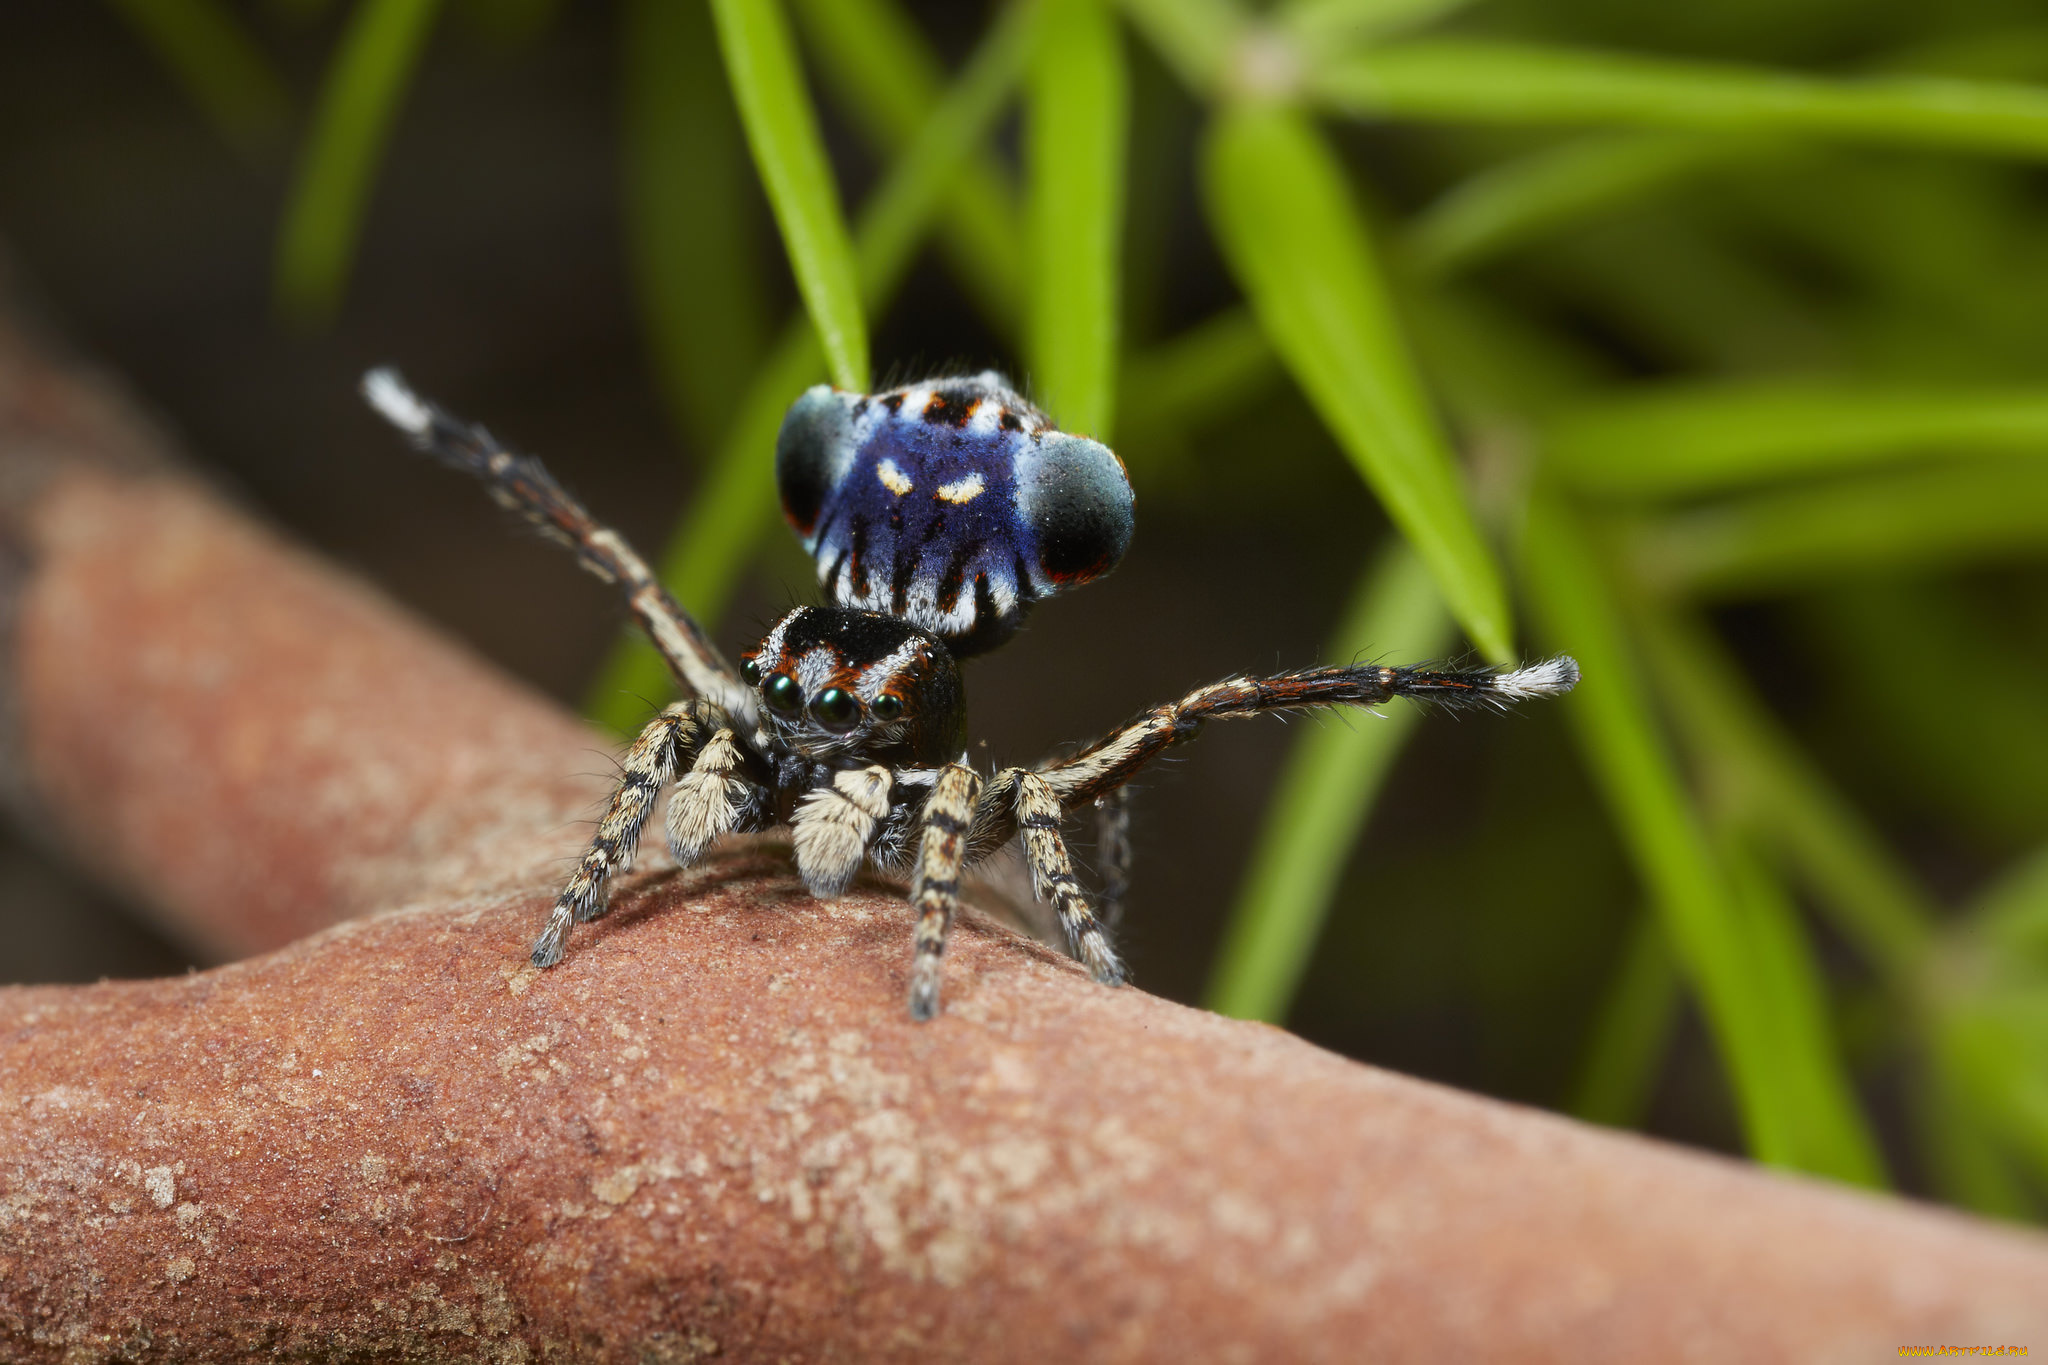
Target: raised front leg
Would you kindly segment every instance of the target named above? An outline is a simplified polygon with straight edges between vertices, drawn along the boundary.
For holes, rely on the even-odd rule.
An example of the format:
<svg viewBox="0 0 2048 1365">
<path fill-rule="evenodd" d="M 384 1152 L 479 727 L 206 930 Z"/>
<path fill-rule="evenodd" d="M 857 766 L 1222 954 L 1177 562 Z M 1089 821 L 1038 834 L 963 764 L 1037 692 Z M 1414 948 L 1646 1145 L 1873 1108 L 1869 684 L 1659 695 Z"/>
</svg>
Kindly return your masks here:
<svg viewBox="0 0 2048 1365">
<path fill-rule="evenodd" d="M 620 587 L 634 616 L 685 689 L 721 708 L 751 736 L 759 725 L 755 694 L 742 684 L 697 622 L 680 606 L 621 535 L 600 523 L 558 484 L 539 460 L 507 451 L 483 426 L 462 420 L 414 393 L 395 369 L 381 368 L 367 372 L 362 381 L 362 395 L 380 414 L 406 434 L 418 450 L 480 479 L 496 501 L 575 554 L 588 571 Z"/>
<path fill-rule="evenodd" d="M 950 924 L 958 904 L 959 879 L 967 850 L 967 835 L 984 779 L 965 765 L 949 764 L 939 771 L 921 818 L 922 835 L 909 900 L 917 914 L 909 1000 L 912 1019 L 929 1020 L 938 1013 L 942 959 Z"/>
<path fill-rule="evenodd" d="M 1375 666 L 1327 666 L 1262 677 L 1236 677 L 1196 690 L 1176 702 L 1159 706 L 1070 757 L 1038 769 L 1065 808 L 1071 809 L 1116 791 L 1169 747 L 1193 739 L 1208 720 L 1280 711 L 1342 706 L 1371 707 L 1401 696 L 1454 708 L 1503 709 L 1518 701 L 1561 694 L 1572 689 L 1580 677 L 1576 663 L 1566 656 L 1512 670 L 1452 670 Z"/>
<path fill-rule="evenodd" d="M 530 953 L 535 966 L 551 967 L 561 960 L 572 923 L 595 920 L 606 912 L 610 879 L 630 866 L 640 837 L 661 791 L 672 781 L 679 767 L 694 758 L 710 728 L 723 724 L 722 712 L 699 699 L 689 699 L 669 706 L 645 727 L 621 760 L 619 782 L 590 845 L 561 894 Z"/>
</svg>

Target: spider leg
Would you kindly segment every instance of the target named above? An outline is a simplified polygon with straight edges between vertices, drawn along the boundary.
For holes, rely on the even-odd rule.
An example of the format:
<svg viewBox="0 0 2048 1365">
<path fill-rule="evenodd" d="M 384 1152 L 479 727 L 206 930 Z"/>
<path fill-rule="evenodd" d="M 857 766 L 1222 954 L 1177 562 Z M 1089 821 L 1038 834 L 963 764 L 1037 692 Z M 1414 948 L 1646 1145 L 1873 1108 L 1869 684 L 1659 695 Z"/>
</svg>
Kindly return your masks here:
<svg viewBox="0 0 2048 1365">
<path fill-rule="evenodd" d="M 667 811 L 666 829 L 670 851 L 679 866 L 689 866 L 699 859 L 708 846 L 727 833 L 755 827 L 767 801 L 762 787 L 738 774 L 745 763 L 733 729 L 721 727 L 701 745 L 690 768 L 678 780 Z"/>
<path fill-rule="evenodd" d="M 1134 851 L 1130 835 L 1129 787 L 1121 786 L 1096 798 L 1098 863 L 1102 881 L 1100 918 L 1112 931 L 1120 925 L 1129 891 Z"/>
<path fill-rule="evenodd" d="M 1579 680 L 1576 662 L 1562 657 L 1507 672 L 1368 666 L 1336 666 L 1307 669 L 1260 678 L 1238 676 L 1194 691 L 1176 702 L 1158 707 L 1068 758 L 1037 770 L 1068 810 L 1117 790 L 1168 747 L 1195 738 L 1206 720 L 1285 710 L 1332 706 L 1368 707 L 1402 696 L 1458 707 L 1504 708 L 1516 701 L 1566 692 Z"/>
<path fill-rule="evenodd" d="M 483 427 L 460 419 L 415 394 L 393 368 L 378 368 L 364 375 L 361 392 L 378 412 L 407 435 L 417 449 L 484 482 L 495 502 L 518 514 L 552 540 L 572 550 L 587 570 L 622 589 L 633 615 L 684 687 L 739 720 L 750 734 L 758 731 L 759 721 L 754 693 L 742 684 L 700 626 L 675 600 L 621 535 L 600 523 L 558 484 L 538 459 L 509 452 Z"/>
<path fill-rule="evenodd" d="M 957 906 L 960 875 L 968 849 L 968 831 L 984 781 L 978 773 L 962 764 L 950 764 L 940 769 L 921 816 L 922 833 L 909 899 L 917 913 L 909 1003 L 913 1020 L 927 1021 L 938 1014 L 941 965 L 950 923 Z"/>
<path fill-rule="evenodd" d="M 1125 969 L 1111 946 L 1107 932 L 1083 894 L 1061 832 L 1063 809 L 1059 796 L 1041 773 L 1015 768 L 999 774 L 994 785 L 1007 788 L 1032 873 L 1035 895 L 1053 906 L 1073 956 L 1085 964 L 1096 981 L 1110 985 L 1122 984 L 1126 979 Z"/>
<path fill-rule="evenodd" d="M 791 819 L 795 856 L 799 871 L 814 896 L 825 900 L 839 896 L 858 872 L 890 812 L 893 778 L 889 768 L 878 764 L 863 768 L 842 770 L 834 774 L 831 785 L 814 788 L 802 800 Z"/>
<path fill-rule="evenodd" d="M 606 912 L 609 880 L 630 865 L 642 831 L 658 797 L 710 727 L 723 722 L 717 710 L 701 700 L 691 699 L 669 706 L 644 728 L 622 758 L 620 779 L 590 845 L 557 900 L 545 926 L 530 951 L 534 966 L 551 967 L 561 960 L 572 923 L 594 920 Z"/>
</svg>

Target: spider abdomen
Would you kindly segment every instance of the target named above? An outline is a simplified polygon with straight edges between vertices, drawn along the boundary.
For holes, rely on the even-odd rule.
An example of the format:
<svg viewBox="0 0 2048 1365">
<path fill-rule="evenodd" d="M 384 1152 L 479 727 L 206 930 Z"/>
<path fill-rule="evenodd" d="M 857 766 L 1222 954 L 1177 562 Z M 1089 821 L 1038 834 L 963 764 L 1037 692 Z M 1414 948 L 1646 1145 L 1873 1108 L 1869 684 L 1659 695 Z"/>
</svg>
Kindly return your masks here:
<svg viewBox="0 0 2048 1365">
<path fill-rule="evenodd" d="M 1132 492 L 1116 455 L 1095 441 L 1060 431 L 992 371 L 977 376 L 931 381 L 871 397 L 815 386 L 793 405 L 778 437 L 777 476 L 786 514 L 813 556 L 825 593 L 837 605 L 896 616 L 938 635 L 961 657 L 994 647 L 1015 631 L 1035 601 L 1108 572 L 1123 555 L 1132 531 Z"/>
</svg>

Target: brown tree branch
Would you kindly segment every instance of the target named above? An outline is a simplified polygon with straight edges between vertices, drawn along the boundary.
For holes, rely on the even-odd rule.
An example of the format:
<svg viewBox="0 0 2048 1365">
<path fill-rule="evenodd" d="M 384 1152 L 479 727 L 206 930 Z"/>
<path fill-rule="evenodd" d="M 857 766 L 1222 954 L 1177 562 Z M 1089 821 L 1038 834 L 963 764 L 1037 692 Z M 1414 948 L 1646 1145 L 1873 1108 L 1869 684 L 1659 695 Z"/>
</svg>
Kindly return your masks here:
<svg viewBox="0 0 2048 1365">
<path fill-rule="evenodd" d="M 179 472 L 160 440 L 107 383 L 53 361 L 7 321 L 0 305 L 0 619 L 9 634 L 0 680 L 0 786 L 23 818 L 90 854 L 90 869 L 161 913 L 175 930 L 221 957 L 272 949 L 343 918 L 459 887 L 526 884 L 574 854 L 578 825 L 605 793 L 608 742 L 364 587 L 288 545 Z"/>
<path fill-rule="evenodd" d="M 170 468 L 110 395 L 0 327 L 0 533 L 6 541 L 5 789 L 84 860 L 225 952 L 270 947 L 346 916 L 374 913 L 256 959 L 178 980 L 0 991 L 0 1356 L 9 1360 L 382 1359 L 1446 1360 L 1864 1359 L 1910 1344 L 2048 1343 L 2048 1244 L 2041 1237 L 1682 1152 L 1357 1066 L 1275 1031 L 1100 987 L 1047 951 L 971 915 L 949 959 L 947 1013 L 928 1026 L 904 1018 L 908 915 L 886 887 L 817 905 L 772 842 L 741 846 L 687 875 L 653 858 L 558 970 L 533 973 L 522 953 L 602 788 L 585 730 L 358 587 L 275 540 Z"/>
</svg>

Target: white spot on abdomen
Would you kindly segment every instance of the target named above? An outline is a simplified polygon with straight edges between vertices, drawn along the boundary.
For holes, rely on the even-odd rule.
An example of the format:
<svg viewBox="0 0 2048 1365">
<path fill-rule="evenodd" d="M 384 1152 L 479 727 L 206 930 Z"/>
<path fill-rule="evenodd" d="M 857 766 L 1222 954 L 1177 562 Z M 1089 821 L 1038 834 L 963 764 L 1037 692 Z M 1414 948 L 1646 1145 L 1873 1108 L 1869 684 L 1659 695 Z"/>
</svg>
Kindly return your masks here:
<svg viewBox="0 0 2048 1365">
<path fill-rule="evenodd" d="M 978 470 L 961 479 L 940 486 L 936 491 L 936 498 L 949 503 L 964 504 L 981 495 L 985 490 L 986 484 L 983 476 Z"/>
<path fill-rule="evenodd" d="M 877 467 L 877 476 L 880 482 L 893 494 L 900 497 L 909 494 L 914 488 L 912 480 L 902 472 L 892 459 L 884 458 Z"/>
</svg>

